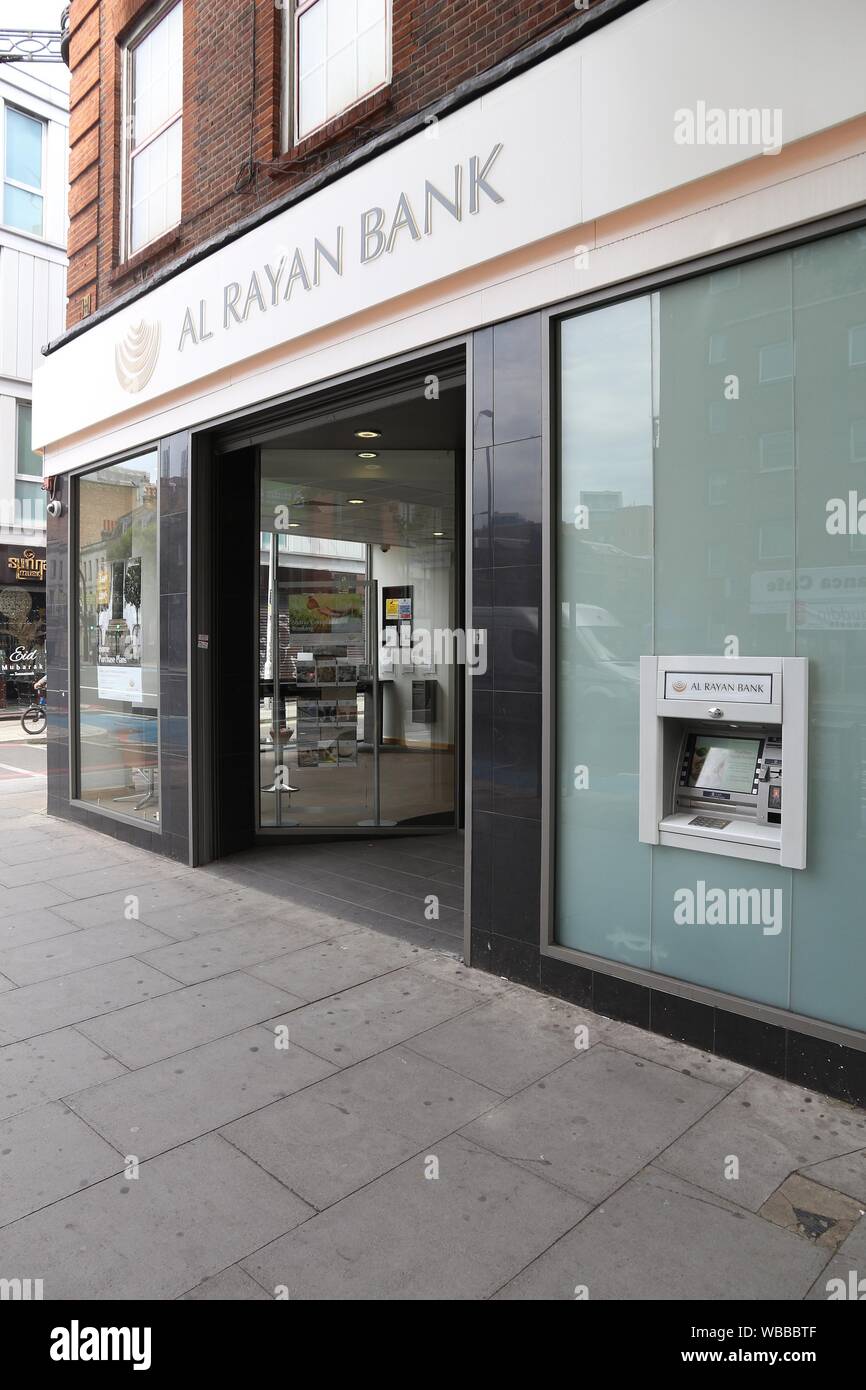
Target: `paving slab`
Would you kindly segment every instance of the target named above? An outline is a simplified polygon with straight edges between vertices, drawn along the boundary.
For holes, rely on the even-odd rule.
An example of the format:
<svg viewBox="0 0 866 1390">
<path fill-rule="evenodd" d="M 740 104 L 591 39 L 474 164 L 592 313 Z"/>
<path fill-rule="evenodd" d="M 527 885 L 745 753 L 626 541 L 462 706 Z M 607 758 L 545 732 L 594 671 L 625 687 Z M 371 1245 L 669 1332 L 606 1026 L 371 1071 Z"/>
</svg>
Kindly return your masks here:
<svg viewBox="0 0 866 1390">
<path fill-rule="evenodd" d="M 233 1266 L 204 1281 L 182 1296 L 179 1301 L 273 1301 L 273 1295 L 269 1294 L 253 1279 L 238 1266 Z"/>
<path fill-rule="evenodd" d="M 174 1299 L 294 1227 L 311 1213 L 302 1201 L 220 1137 L 213 1135 L 194 1141 L 141 1165 L 138 1179 L 112 1178 L 71 1196 L 0 1231 L 0 1277 L 43 1277 L 46 1300 Z"/>
<path fill-rule="evenodd" d="M 25 887 L 10 888 L 4 889 L 0 896 L 0 919 L 16 914 L 26 915 L 40 908 L 48 908 L 68 902 L 70 895 L 56 884 L 45 882 L 39 882 Z"/>
<path fill-rule="evenodd" d="M 13 1043 L 0 1048 L 0 1119 L 7 1116 L 123 1074 L 125 1069 L 117 1060 L 74 1028 L 63 1028 L 23 1042 Z"/>
<path fill-rule="evenodd" d="M 616 1047 L 699 1079 L 729 1090 L 740 1084 L 750 1073 L 749 1069 L 733 1061 L 706 1053 L 688 1045 L 615 1020 L 600 1018 L 595 1028 L 591 1028 L 590 1036 L 599 1031 L 602 1040 L 610 1046 Z"/>
<path fill-rule="evenodd" d="M 521 988 L 501 977 L 491 975 L 486 972 L 468 967 L 463 961 L 462 956 L 452 951 L 442 951 L 434 949 L 423 952 L 415 962 L 415 968 L 438 979 L 458 985 L 478 997 L 493 998 Z"/>
<path fill-rule="evenodd" d="M 177 988 L 177 981 L 133 958 L 101 965 L 65 976 L 18 988 L 0 996 L 0 1042 L 10 1042 L 52 1031 Z"/>
<path fill-rule="evenodd" d="M 576 1300 L 578 1289 L 586 1289 L 590 1302 L 637 1300 L 801 1300 L 826 1261 L 826 1252 L 757 1216 L 740 1211 L 666 1175 L 650 1170 L 635 1177 L 496 1294 L 497 1300 Z"/>
<path fill-rule="evenodd" d="M 460 986 L 437 980 L 410 967 L 403 968 L 298 1010 L 283 1021 L 289 1024 L 292 1038 L 299 1044 L 343 1067 L 362 1060 L 476 1006 L 478 1000 Z"/>
<path fill-rule="evenodd" d="M 500 1100 L 499 1096 L 403 1048 L 394 1048 L 222 1129 L 222 1134 L 319 1210 L 363 1186 L 427 1146 L 433 1145 Z"/>
<path fill-rule="evenodd" d="M 134 891 L 133 885 L 163 880 L 184 871 L 183 866 L 167 863 L 158 855 L 141 852 L 135 857 L 125 858 L 123 862 L 85 871 L 66 874 L 51 879 L 52 884 L 62 891 L 66 899 L 83 899 L 118 890 L 125 892 Z M 147 863 L 151 857 L 154 864 Z"/>
<path fill-rule="evenodd" d="M 47 940 L 75 932 L 78 928 L 51 909 L 40 909 L 28 914 L 22 913 L 0 919 L 0 950 L 8 950 L 37 941 Z"/>
<path fill-rule="evenodd" d="M 300 949 L 316 942 L 343 935 L 350 929 L 345 924 L 302 911 L 300 913 L 232 927 L 165 946 L 142 954 L 142 959 L 183 983 L 191 984 L 257 964 L 294 949 Z"/>
<path fill-rule="evenodd" d="M 236 972 L 127 1007 L 80 1025 L 80 1030 L 130 1068 L 139 1068 L 218 1039 L 302 1005 L 304 1001 L 247 974 Z"/>
<path fill-rule="evenodd" d="M 287 1287 L 290 1300 L 341 1299 L 409 1300 L 426 1299 L 484 1299 L 586 1214 L 586 1207 L 571 1195 L 457 1136 L 434 1146 L 429 1156 L 419 1155 L 240 1263 L 265 1288 Z M 428 1156 L 438 1158 L 439 1178 L 425 1178 Z"/>
<path fill-rule="evenodd" d="M 195 1138 L 324 1078 L 334 1070 L 328 1063 L 295 1045 L 284 1050 L 276 1048 L 273 1034 L 264 1028 L 253 1027 L 92 1087 L 69 1098 L 71 1108 L 123 1152 L 143 1159 Z"/>
<path fill-rule="evenodd" d="M 423 959 L 425 952 L 418 946 L 361 929 L 337 939 L 313 945 L 250 968 L 251 974 L 300 996 L 307 1002 L 313 1002 Z"/>
<path fill-rule="evenodd" d="M 592 1017 L 585 1012 L 561 1001 L 525 990 L 506 993 L 480 1006 L 471 1013 L 433 1029 L 411 1042 L 415 1050 L 504 1095 L 511 1095 L 575 1057 L 575 1028 Z"/>
<path fill-rule="evenodd" d="M 19 985 L 26 985 L 127 957 L 170 943 L 171 939 L 154 929 L 137 922 L 125 922 L 81 930 L 54 938 L 30 943 L 0 952 L 0 972 Z"/>
<path fill-rule="evenodd" d="M 791 1230 L 834 1253 L 857 1224 L 863 1215 L 863 1208 L 854 1199 L 798 1174 L 792 1174 L 768 1199 L 759 1210 L 761 1216 Z"/>
<path fill-rule="evenodd" d="M 0 1122 L 0 1227 L 121 1170 L 123 1163 L 122 1156 L 58 1100 L 23 1111 Z"/>
<path fill-rule="evenodd" d="M 94 894 L 93 896 L 69 900 L 56 909 L 57 915 L 80 927 L 92 927 L 107 923 L 118 923 L 130 920 L 130 914 L 136 911 L 138 920 L 165 931 L 167 935 L 177 938 L 178 933 L 161 926 L 159 922 L 150 919 L 162 909 L 177 904 L 190 905 L 203 914 L 213 909 L 207 894 L 191 885 L 184 877 L 168 877 L 164 880 L 146 883 L 137 882 L 134 877 L 123 889 Z"/>
<path fill-rule="evenodd" d="M 245 925 L 251 920 L 262 921 L 285 916 L 285 906 L 266 896 L 253 894 L 250 890 L 225 894 L 223 886 L 215 894 L 216 883 L 212 882 L 209 890 L 214 896 L 204 897 L 185 891 L 185 895 L 165 904 L 143 902 L 141 912 L 142 920 L 178 939 L 188 939 L 194 936 L 222 930 L 235 925 Z"/>
<path fill-rule="evenodd" d="M 866 1139 L 866 1113 L 798 1087 L 754 1073 L 663 1154 L 659 1165 L 709 1191 L 727 1197 L 755 1212 L 792 1172 L 863 1146 Z M 739 1175 L 735 1181 L 724 1177 L 731 1156 L 739 1160 Z"/>
<path fill-rule="evenodd" d="M 804 1175 L 835 1190 L 842 1192 L 866 1205 L 866 1147 L 860 1150 L 801 1169 Z"/>
<path fill-rule="evenodd" d="M 507 1158 L 538 1172 L 594 1205 L 646 1165 L 720 1099 L 718 1088 L 600 1044 L 570 1061 L 467 1126 L 464 1135 Z"/>
<path fill-rule="evenodd" d="M 9 888 L 56 880 L 67 875 L 99 870 L 112 865 L 124 865 L 124 858 L 110 849 L 92 845 L 85 849 L 76 846 L 58 853 L 56 848 L 49 854 L 39 859 L 15 865 L 0 865 L 0 885 Z"/>
</svg>

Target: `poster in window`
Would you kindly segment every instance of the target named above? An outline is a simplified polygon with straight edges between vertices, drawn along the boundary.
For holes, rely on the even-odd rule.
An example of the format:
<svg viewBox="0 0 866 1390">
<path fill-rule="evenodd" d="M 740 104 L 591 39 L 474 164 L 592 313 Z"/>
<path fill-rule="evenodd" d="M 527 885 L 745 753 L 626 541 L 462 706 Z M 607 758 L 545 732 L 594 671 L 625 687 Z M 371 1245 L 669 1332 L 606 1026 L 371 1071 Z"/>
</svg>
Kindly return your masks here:
<svg viewBox="0 0 866 1390">
<path fill-rule="evenodd" d="M 363 629 L 364 594 L 351 593 L 306 593 L 290 595 L 288 607 L 290 629 L 293 635 L 340 633 L 344 634 L 361 633 Z"/>
</svg>

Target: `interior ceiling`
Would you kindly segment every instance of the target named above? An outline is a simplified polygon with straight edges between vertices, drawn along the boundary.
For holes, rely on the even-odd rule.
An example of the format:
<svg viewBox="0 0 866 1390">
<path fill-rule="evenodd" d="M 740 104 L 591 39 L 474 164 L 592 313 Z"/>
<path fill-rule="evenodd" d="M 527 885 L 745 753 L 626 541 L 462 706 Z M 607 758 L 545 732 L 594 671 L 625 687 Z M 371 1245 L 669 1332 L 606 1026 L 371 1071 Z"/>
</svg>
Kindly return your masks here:
<svg viewBox="0 0 866 1390">
<path fill-rule="evenodd" d="M 272 531 L 278 506 L 288 508 L 289 535 L 315 537 L 417 547 L 454 540 L 454 455 L 449 453 L 429 451 L 381 451 L 372 472 L 369 463 L 358 459 L 355 451 L 267 450 L 262 450 L 261 530 Z M 438 531 L 445 533 L 440 539 L 433 535 Z"/>
<path fill-rule="evenodd" d="M 276 507 L 289 507 L 290 535 L 408 546 L 449 546 L 455 539 L 455 453 L 462 448 L 466 434 L 464 382 L 441 381 L 438 399 L 427 399 L 417 385 L 401 388 L 360 408 L 356 404 L 283 426 L 277 436 L 261 442 L 262 498 L 261 530 L 271 531 Z M 358 440 L 355 431 L 365 429 L 380 431 L 375 440 Z M 357 456 L 363 450 L 378 455 L 370 461 Z"/>
</svg>

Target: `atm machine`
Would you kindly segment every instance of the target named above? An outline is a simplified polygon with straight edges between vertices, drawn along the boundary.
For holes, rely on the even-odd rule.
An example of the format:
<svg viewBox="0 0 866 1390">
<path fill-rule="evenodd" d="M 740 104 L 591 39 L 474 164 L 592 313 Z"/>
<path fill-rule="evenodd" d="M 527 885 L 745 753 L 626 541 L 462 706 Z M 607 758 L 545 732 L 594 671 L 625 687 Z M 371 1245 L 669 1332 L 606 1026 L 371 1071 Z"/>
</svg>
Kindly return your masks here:
<svg viewBox="0 0 866 1390">
<path fill-rule="evenodd" d="M 802 868 L 806 866 L 806 810 L 808 763 L 808 660 L 803 658 L 646 657 L 641 657 L 639 838 L 642 842 Z"/>
</svg>

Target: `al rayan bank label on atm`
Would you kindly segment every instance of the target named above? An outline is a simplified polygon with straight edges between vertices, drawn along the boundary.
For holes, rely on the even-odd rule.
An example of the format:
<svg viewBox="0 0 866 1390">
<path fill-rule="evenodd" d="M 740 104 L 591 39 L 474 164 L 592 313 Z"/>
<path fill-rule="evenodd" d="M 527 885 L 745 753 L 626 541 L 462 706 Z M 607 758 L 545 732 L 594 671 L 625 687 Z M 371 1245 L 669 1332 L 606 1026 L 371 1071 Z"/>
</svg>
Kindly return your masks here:
<svg viewBox="0 0 866 1390">
<path fill-rule="evenodd" d="M 665 700 L 724 700 L 729 703 L 771 704 L 773 679 L 771 674 L 762 675 L 748 674 L 733 676 L 722 673 L 703 673 L 667 671 L 665 675 Z"/>
</svg>

